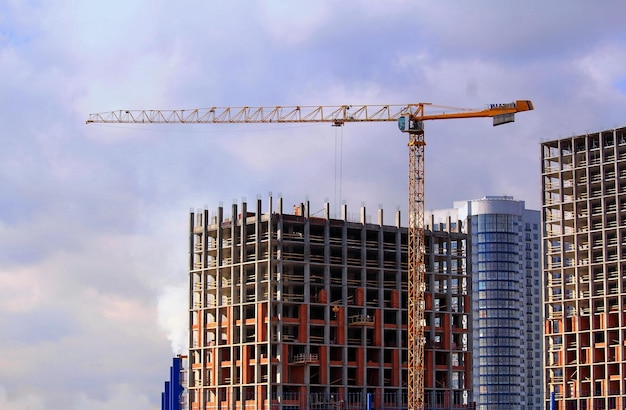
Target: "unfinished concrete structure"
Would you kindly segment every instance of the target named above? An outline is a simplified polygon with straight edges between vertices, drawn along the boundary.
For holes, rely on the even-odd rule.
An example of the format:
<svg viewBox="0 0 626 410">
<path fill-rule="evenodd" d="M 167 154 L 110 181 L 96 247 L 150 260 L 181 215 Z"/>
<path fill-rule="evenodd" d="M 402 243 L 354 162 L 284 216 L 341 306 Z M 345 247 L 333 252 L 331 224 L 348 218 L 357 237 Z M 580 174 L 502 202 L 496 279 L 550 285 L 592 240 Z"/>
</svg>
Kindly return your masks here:
<svg viewBox="0 0 626 410">
<path fill-rule="evenodd" d="M 546 402 L 554 402 L 557 409 L 626 409 L 626 149 L 626 127 L 585 135 L 580 135 L 542 143 L 542 179 L 545 258 L 544 269 L 546 388 Z"/>
<path fill-rule="evenodd" d="M 270 197 L 268 210 L 264 213 L 259 199 L 253 212 L 249 212 L 247 204 L 233 205 L 231 217 L 226 217 L 221 206 L 213 216 L 208 210 L 190 213 L 190 237 L 189 282 L 190 304 L 189 397 L 190 409 L 364 409 L 369 403 L 377 409 L 406 408 L 407 352 L 407 229 L 400 226 L 399 211 L 394 226 L 383 224 L 383 211 L 379 209 L 377 223 L 367 223 L 365 208 L 361 209 L 360 222 L 349 222 L 345 205 L 341 219 L 331 219 L 329 205 L 325 205 L 322 217 L 311 216 L 308 203 L 296 207 L 293 214 L 284 214 L 280 198 L 275 211 Z M 438 231 L 426 233 L 426 302 L 425 395 L 427 408 L 461 408 L 471 406 L 470 313 L 470 284 L 466 269 L 466 234 L 459 232 Z"/>
</svg>

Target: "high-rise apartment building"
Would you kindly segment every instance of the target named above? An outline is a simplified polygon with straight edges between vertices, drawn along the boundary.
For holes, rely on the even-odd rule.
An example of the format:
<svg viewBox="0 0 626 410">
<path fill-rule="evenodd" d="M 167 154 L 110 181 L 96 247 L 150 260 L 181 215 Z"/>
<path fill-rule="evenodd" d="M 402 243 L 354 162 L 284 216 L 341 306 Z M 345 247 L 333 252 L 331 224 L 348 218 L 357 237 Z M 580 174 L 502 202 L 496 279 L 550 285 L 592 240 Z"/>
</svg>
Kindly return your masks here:
<svg viewBox="0 0 626 410">
<path fill-rule="evenodd" d="M 279 409 L 298 410 L 399 409 L 407 407 L 407 229 L 400 226 L 400 213 L 396 213 L 396 225 L 384 225 L 382 209 L 375 222 L 366 221 L 365 207 L 361 209 L 360 222 L 349 221 L 345 205 L 340 219 L 331 219 L 329 206 L 312 216 L 307 203 L 296 207 L 292 215 L 284 213 L 280 198 L 275 209 L 270 197 L 268 210 L 264 213 L 259 199 L 253 212 L 249 212 L 247 204 L 233 205 L 230 217 L 225 216 L 222 206 L 213 215 L 207 210 L 190 213 L 189 257 L 190 331 L 188 400 L 190 409 Z M 459 231 L 434 230 L 426 233 L 425 356 L 425 402 L 428 409 L 468 408 L 472 406 L 471 388 L 470 287 L 466 269 L 466 234 Z"/>
<path fill-rule="evenodd" d="M 508 196 L 489 196 L 482 199 L 454 202 L 453 208 L 427 212 L 427 219 L 434 228 L 441 229 L 443 225 L 462 224 L 464 232 L 469 235 L 471 268 L 473 317 L 473 385 L 474 399 L 478 409 L 517 410 L 541 409 L 543 405 L 542 386 L 542 348 L 541 337 L 543 320 L 541 310 L 541 244 L 540 211 L 526 209 L 524 201 L 515 200 Z"/>
<path fill-rule="evenodd" d="M 543 208 L 545 257 L 544 262 L 545 309 L 546 403 L 557 409 L 626 409 L 626 127 L 545 142 L 541 143 Z"/>
</svg>

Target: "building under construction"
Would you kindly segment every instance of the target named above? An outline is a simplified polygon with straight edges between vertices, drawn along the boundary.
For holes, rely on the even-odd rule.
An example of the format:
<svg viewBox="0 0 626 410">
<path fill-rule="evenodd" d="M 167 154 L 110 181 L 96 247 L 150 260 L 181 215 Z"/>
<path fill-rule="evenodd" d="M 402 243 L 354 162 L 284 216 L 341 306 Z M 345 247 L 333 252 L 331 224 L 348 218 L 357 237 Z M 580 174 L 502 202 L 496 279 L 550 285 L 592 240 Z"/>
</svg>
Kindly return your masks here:
<svg viewBox="0 0 626 410">
<path fill-rule="evenodd" d="M 575 136 L 542 143 L 542 179 L 545 257 L 545 322 L 546 399 L 555 409 L 626 409 L 626 127 L 591 134 Z"/>
<path fill-rule="evenodd" d="M 407 408 L 407 228 L 401 228 L 399 211 L 395 216 L 395 225 L 383 225 L 383 210 L 378 210 L 376 221 L 369 221 L 363 207 L 357 221 L 351 221 L 344 205 L 341 218 L 331 219 L 329 204 L 313 217 L 307 203 L 296 206 L 291 214 L 283 213 L 282 199 L 278 197 L 275 210 L 271 196 L 267 210 L 263 211 L 261 200 L 257 200 L 256 209 L 248 209 L 247 203 L 233 206 L 229 217 L 220 206 L 214 214 L 206 210 L 190 213 L 189 257 L 190 329 L 188 402 L 190 409 L 322 409 L 341 410 L 370 408 L 393 409 Z M 425 406 L 432 409 L 471 408 L 470 303 L 471 285 L 466 266 L 466 233 L 454 231 L 426 231 L 425 320 Z"/>
</svg>

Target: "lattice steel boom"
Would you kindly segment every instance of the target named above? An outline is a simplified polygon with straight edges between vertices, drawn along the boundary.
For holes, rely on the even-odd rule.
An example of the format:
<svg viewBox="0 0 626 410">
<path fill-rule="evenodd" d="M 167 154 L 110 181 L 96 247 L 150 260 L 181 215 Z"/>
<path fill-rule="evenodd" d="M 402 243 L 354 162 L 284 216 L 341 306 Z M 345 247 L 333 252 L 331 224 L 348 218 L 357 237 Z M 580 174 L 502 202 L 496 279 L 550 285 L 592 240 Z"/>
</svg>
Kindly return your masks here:
<svg viewBox="0 0 626 410">
<path fill-rule="evenodd" d="M 408 133 L 409 168 L 408 183 L 408 357 L 408 410 L 423 410 L 425 405 L 424 388 L 424 352 L 425 272 L 424 171 L 425 144 L 423 126 L 423 121 L 429 120 L 492 117 L 494 126 L 513 122 L 515 113 L 534 110 L 532 102 L 528 100 L 518 100 L 512 103 L 491 104 L 481 109 L 469 109 L 421 103 L 398 105 L 351 105 L 329 106 L 219 107 L 183 110 L 121 110 L 90 114 L 87 123 L 183 124 L 283 123 L 326 122 L 339 125 L 351 122 L 368 122 L 397 121 L 402 132 Z M 431 111 L 428 115 L 424 109 Z"/>
</svg>

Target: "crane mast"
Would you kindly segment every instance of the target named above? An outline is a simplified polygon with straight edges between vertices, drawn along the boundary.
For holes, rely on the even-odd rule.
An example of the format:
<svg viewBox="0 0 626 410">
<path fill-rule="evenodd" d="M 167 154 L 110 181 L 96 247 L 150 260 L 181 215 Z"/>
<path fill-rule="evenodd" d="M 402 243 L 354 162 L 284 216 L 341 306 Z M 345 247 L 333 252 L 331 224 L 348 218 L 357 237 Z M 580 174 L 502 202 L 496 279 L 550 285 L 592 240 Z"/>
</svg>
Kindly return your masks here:
<svg viewBox="0 0 626 410">
<path fill-rule="evenodd" d="M 408 409 L 413 410 L 424 410 L 424 324 L 425 304 L 424 297 L 425 285 L 424 281 L 425 269 L 424 196 L 424 154 L 425 148 L 424 133 L 420 126 L 418 131 L 409 133 L 409 141 L 408 145 L 409 155 L 408 202 L 408 309 L 408 389 L 407 393 Z"/>
<path fill-rule="evenodd" d="M 425 406 L 424 386 L 425 268 L 425 223 L 424 219 L 425 193 L 424 159 L 425 145 L 423 121 L 430 120 L 492 117 L 494 126 L 513 122 L 515 113 L 534 109 L 532 102 L 528 100 L 517 100 L 516 102 L 501 104 L 491 104 L 482 109 L 468 109 L 422 103 L 396 105 L 286 106 L 264 107 L 213 107 L 205 109 L 177 110 L 121 110 L 90 114 L 86 123 L 180 124 L 184 123 L 203 124 L 328 122 L 338 126 L 350 122 L 366 122 L 397 121 L 401 131 L 408 134 L 408 284 L 408 404 L 408 410 L 423 410 Z M 425 114 L 425 107 L 433 109 L 434 113 Z"/>
</svg>

